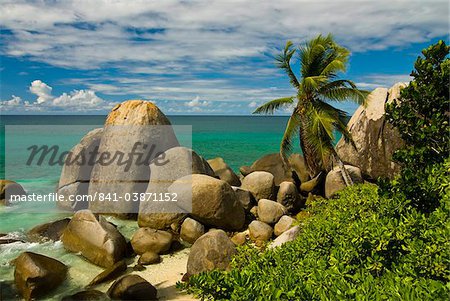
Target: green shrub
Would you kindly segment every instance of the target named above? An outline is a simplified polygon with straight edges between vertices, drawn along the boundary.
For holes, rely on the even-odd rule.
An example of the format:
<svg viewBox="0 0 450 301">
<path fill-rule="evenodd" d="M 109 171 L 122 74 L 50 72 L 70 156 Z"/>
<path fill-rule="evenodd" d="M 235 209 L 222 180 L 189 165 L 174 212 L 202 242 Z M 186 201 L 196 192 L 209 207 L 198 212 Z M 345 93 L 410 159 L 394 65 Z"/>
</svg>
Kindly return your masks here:
<svg viewBox="0 0 450 301">
<path fill-rule="evenodd" d="M 376 185 L 363 184 L 350 187 L 340 193 L 337 198 L 329 200 L 318 199 L 307 206 L 311 216 L 304 221 L 303 229 L 298 239 L 279 248 L 262 252 L 249 246 L 240 248 L 239 255 L 234 258 L 231 272 L 215 271 L 191 277 L 189 285 L 184 285 L 183 288 L 205 299 L 222 300 L 398 300 L 447 300 L 450 290 L 449 254 L 450 246 L 450 204 L 448 186 L 442 193 L 442 201 L 440 207 L 427 216 L 413 208 L 404 199 L 387 199 L 379 197 Z"/>
</svg>

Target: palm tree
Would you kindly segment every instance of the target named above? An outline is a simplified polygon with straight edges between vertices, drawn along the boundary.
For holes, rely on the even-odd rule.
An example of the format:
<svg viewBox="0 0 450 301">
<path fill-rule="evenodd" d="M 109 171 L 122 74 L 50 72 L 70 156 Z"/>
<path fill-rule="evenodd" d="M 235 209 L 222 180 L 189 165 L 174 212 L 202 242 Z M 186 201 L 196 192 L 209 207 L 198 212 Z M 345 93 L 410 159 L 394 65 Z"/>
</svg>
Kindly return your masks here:
<svg viewBox="0 0 450 301">
<path fill-rule="evenodd" d="M 346 185 L 352 185 L 352 180 L 335 150 L 333 145 L 335 130 L 341 132 L 345 140 L 354 144 L 350 134 L 345 127 L 349 116 L 345 112 L 330 105 L 328 101 L 335 101 L 339 102 L 351 100 L 359 104 L 365 104 L 368 92 L 358 89 L 352 81 L 338 78 L 338 73 L 345 72 L 350 51 L 334 42 L 332 35 L 324 36 L 320 35 L 313 39 L 297 49 L 293 49 L 292 41 L 288 41 L 282 53 L 276 57 L 278 67 L 284 70 L 288 76 L 292 85 L 298 93 L 293 96 L 280 98 L 270 101 L 254 110 L 254 114 L 273 114 L 276 109 L 293 107 L 293 111 L 287 123 L 280 147 L 280 153 L 285 163 L 287 155 L 292 149 L 292 139 L 298 133 L 301 147 L 311 179 L 318 176 L 324 171 L 330 171 L 334 160 L 339 164 Z M 300 79 L 296 76 L 291 65 L 291 59 L 297 51 L 300 64 Z"/>
</svg>

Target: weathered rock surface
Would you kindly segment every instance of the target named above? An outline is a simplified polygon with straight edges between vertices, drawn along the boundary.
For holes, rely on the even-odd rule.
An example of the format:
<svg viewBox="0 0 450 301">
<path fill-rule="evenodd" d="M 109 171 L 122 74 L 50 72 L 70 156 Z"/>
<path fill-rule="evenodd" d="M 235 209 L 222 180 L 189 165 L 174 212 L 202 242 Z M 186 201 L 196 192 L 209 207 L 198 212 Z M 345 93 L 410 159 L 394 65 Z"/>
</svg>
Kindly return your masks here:
<svg viewBox="0 0 450 301">
<path fill-rule="evenodd" d="M 90 154 L 94 152 L 95 149 L 99 147 L 103 131 L 103 128 L 97 128 L 87 133 L 81 140 L 81 141 L 70 150 L 70 155 L 66 156 L 64 165 L 62 169 L 57 191 L 59 194 L 64 196 L 64 200 L 56 202 L 59 208 L 70 211 L 75 210 L 86 209 L 89 203 L 80 201 L 78 202 L 69 200 L 69 195 L 88 195 L 89 182 L 91 177 L 91 173 L 94 166 L 92 161 L 90 159 Z"/>
<path fill-rule="evenodd" d="M 104 202 L 96 200 L 89 203 L 89 209 L 95 212 L 113 214 L 123 217 L 135 216 L 139 210 L 139 202 L 126 201 L 127 196 L 145 192 L 150 178 L 150 162 L 163 152 L 179 144 L 168 119 L 153 103 L 141 100 L 131 100 L 122 103 L 113 108 L 107 117 L 99 147 L 99 154 L 109 153 L 111 157 L 122 152 L 126 156 L 125 160 L 130 159 L 126 165 L 116 160 L 107 164 L 98 162 L 94 165 L 89 186 L 89 195 L 95 195 L 101 193 L 108 193 L 115 196 L 119 201 L 115 202 Z M 127 157 L 132 153 L 143 154 L 141 160 Z"/>
<path fill-rule="evenodd" d="M 245 220 L 245 213 L 243 208 L 237 199 L 233 190 L 229 184 L 224 181 L 205 175 L 195 174 L 193 175 L 184 177 L 178 180 L 169 188 L 169 192 L 178 194 L 178 205 L 185 206 L 188 213 L 190 208 L 192 211 L 191 216 L 203 224 L 215 227 L 232 230 L 238 230 L 243 227 Z"/>
<path fill-rule="evenodd" d="M 43 255 L 30 252 L 24 252 L 19 257 L 14 260 L 15 268 L 14 274 L 15 284 L 18 290 L 25 300 L 31 300 L 46 294 L 60 285 L 65 280 L 67 273 L 67 267 L 62 263 L 52 258 Z"/>
<path fill-rule="evenodd" d="M 359 167 L 364 175 L 374 179 L 378 177 L 386 177 L 393 178 L 399 170 L 399 166 L 392 161 L 392 156 L 395 151 L 404 145 L 397 129 L 393 128 L 386 120 L 385 115 L 385 104 L 391 102 L 395 99 L 399 98 L 401 89 L 407 85 L 403 83 L 398 83 L 389 89 L 383 88 L 376 88 L 368 97 L 367 107 L 360 106 L 353 115 L 347 126 L 356 145 L 356 150 L 350 143 L 346 143 L 343 138 L 337 144 L 336 149 L 338 154 L 344 162 Z"/>
<path fill-rule="evenodd" d="M 98 217 L 88 210 L 81 210 L 76 212 L 71 220 L 61 235 L 61 240 L 65 248 L 72 252 L 80 252 L 82 256 L 97 265 L 104 267 L 110 267 L 125 257 L 127 246 L 125 239 L 115 226 L 108 222 L 102 217 Z"/>
<path fill-rule="evenodd" d="M 141 277 L 137 275 L 131 275 L 123 276 L 114 282 L 107 292 L 111 299 L 120 300 L 157 300 L 157 289 L 147 281 Z"/>
<path fill-rule="evenodd" d="M 122 274 L 127 269 L 127 265 L 125 261 L 126 260 L 121 260 L 112 266 L 106 269 L 95 277 L 88 285 L 88 287 L 89 287 L 105 282 L 109 281 L 116 278 Z"/>
<path fill-rule="evenodd" d="M 277 195 L 277 202 L 281 204 L 286 207 L 287 210 L 294 210 L 298 208 L 302 205 L 301 199 L 297 189 L 294 183 L 285 181 L 285 182 L 280 183 L 280 186 Z"/>
<path fill-rule="evenodd" d="M 256 200 L 265 199 L 275 199 L 275 188 L 274 177 L 271 173 L 263 171 L 255 171 L 246 176 L 245 177 L 242 182 L 241 188 L 250 191 Z"/>
<path fill-rule="evenodd" d="M 35 227 L 28 231 L 27 234 L 29 240 L 34 242 L 38 242 L 46 240 L 59 241 L 63 232 L 71 220 L 68 218 L 63 219 L 52 222 L 46 223 Z"/>
<path fill-rule="evenodd" d="M 87 290 L 79 292 L 78 292 L 72 295 L 66 296 L 61 299 L 63 301 L 109 301 L 110 299 L 106 293 L 96 290 Z"/>
<path fill-rule="evenodd" d="M 239 232 L 232 236 L 231 240 L 236 246 L 240 246 L 245 244 L 247 236 L 247 234 L 244 230 L 244 232 Z"/>
<path fill-rule="evenodd" d="M 13 195 L 18 195 L 23 196 L 21 195 L 26 195 L 26 193 L 23 187 L 19 184 L 15 182 L 14 181 L 1 179 L 0 182 L 0 205 L 8 205 L 10 201 L 10 197 Z"/>
<path fill-rule="evenodd" d="M 273 228 L 269 225 L 263 222 L 254 220 L 256 221 L 252 221 L 249 225 L 249 233 L 250 239 L 256 242 L 261 242 L 268 241 L 272 236 L 273 232 Z"/>
<path fill-rule="evenodd" d="M 206 161 L 194 151 L 185 147 L 174 147 L 164 152 L 164 164 L 151 163 L 150 167 L 151 173 L 150 180 L 146 193 L 164 194 L 168 192 L 168 188 L 178 179 L 193 174 L 203 174 L 211 176 L 215 176 L 214 172 Z M 156 229 L 164 229 L 169 228 L 171 224 L 179 222 L 186 214 L 179 206 L 177 202 L 141 202 L 139 210 L 138 222 L 141 227 L 148 227 Z"/>
<path fill-rule="evenodd" d="M 325 197 L 328 198 L 332 197 L 335 193 L 345 188 L 346 186 L 342 176 L 340 168 L 337 166 L 327 174 L 325 182 Z M 344 165 L 347 170 L 354 183 L 363 183 L 364 181 L 362 177 L 361 170 L 357 167 L 349 165 Z"/>
<path fill-rule="evenodd" d="M 282 159 L 279 153 L 272 153 L 264 156 L 253 163 L 250 167 L 246 166 L 242 166 L 239 171 L 245 176 L 253 172 L 258 171 L 265 171 L 271 173 L 274 177 L 275 185 L 279 185 L 282 181 L 295 181 L 293 177 L 293 172 L 295 172 L 298 178 L 303 182 L 308 180 L 309 176 L 305 163 L 302 156 L 298 154 L 292 154 L 288 159 L 288 165 L 284 164 Z"/>
<path fill-rule="evenodd" d="M 299 226 L 295 226 L 283 233 L 274 240 L 269 246 L 269 248 L 273 248 L 278 247 L 284 244 L 285 243 L 295 240 L 298 236 L 300 232 L 300 228 Z"/>
<path fill-rule="evenodd" d="M 152 252 L 146 252 L 140 256 L 138 260 L 138 264 L 143 265 L 148 265 L 155 264 L 161 262 L 161 258 L 159 254 Z"/>
<path fill-rule="evenodd" d="M 132 247 L 136 254 L 140 255 L 149 252 L 153 252 L 158 254 L 162 254 L 167 252 L 170 248 L 173 240 L 173 235 L 169 232 L 146 227 L 142 228 L 139 228 L 134 234 L 131 240 Z"/>
<path fill-rule="evenodd" d="M 207 161 L 213 170 L 216 176 L 218 177 L 232 186 L 240 186 L 241 184 L 239 177 L 235 174 L 233 170 L 227 165 L 223 159 L 224 158 L 216 157 L 218 158 L 211 159 Z"/>
<path fill-rule="evenodd" d="M 205 229 L 203 225 L 197 221 L 193 219 L 189 218 L 186 218 L 183 222 L 181 226 L 180 237 L 182 240 L 191 244 L 192 244 L 200 237 L 205 233 Z"/>
<path fill-rule="evenodd" d="M 233 189 L 239 202 L 240 202 L 242 206 L 246 211 L 250 211 L 250 210 L 256 203 L 256 201 L 252 194 L 247 190 L 241 189 L 240 187 L 232 186 Z"/>
<path fill-rule="evenodd" d="M 231 241 L 223 230 L 211 230 L 198 239 L 191 248 L 187 264 L 187 273 L 190 275 L 194 275 L 206 271 L 210 271 L 214 269 L 227 270 L 231 262 L 232 256 L 237 253 L 234 243 Z"/>
<path fill-rule="evenodd" d="M 280 218 L 280 220 L 275 224 L 274 229 L 274 233 L 277 237 L 278 236 L 285 232 L 294 226 L 295 220 L 295 219 L 289 216 L 285 215 Z"/>
<path fill-rule="evenodd" d="M 258 217 L 262 222 L 269 224 L 274 224 L 278 222 L 281 217 L 287 213 L 287 211 L 285 207 L 277 202 L 266 199 L 262 199 L 258 201 L 258 207 L 257 211 Z"/>
</svg>

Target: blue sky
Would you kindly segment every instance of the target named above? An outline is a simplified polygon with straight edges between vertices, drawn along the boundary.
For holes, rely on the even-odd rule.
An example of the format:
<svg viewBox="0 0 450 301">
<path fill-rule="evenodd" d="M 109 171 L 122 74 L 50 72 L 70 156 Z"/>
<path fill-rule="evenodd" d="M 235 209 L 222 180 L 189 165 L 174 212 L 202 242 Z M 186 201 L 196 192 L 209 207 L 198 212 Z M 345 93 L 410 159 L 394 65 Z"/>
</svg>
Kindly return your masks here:
<svg viewBox="0 0 450 301">
<path fill-rule="evenodd" d="M 348 71 L 344 76 L 355 81 L 359 87 L 370 90 L 379 86 L 388 87 L 399 81 L 408 81 L 413 63 L 423 48 L 440 39 L 448 40 L 449 5 L 447 1 L 216 1 L 183 1 L 177 0 L 155 1 L 6 1 L 0 0 L 1 64 L 0 68 L 1 82 L 0 98 L 1 110 L 3 114 L 103 114 L 108 112 L 114 104 L 129 99 L 153 100 L 166 114 L 250 114 L 255 107 L 271 99 L 294 94 L 285 75 L 275 67 L 273 58 L 289 39 L 299 44 L 320 33 L 332 33 L 337 41 L 352 51 Z M 346 103 L 337 105 L 351 112 L 357 107 L 351 104 Z"/>
</svg>

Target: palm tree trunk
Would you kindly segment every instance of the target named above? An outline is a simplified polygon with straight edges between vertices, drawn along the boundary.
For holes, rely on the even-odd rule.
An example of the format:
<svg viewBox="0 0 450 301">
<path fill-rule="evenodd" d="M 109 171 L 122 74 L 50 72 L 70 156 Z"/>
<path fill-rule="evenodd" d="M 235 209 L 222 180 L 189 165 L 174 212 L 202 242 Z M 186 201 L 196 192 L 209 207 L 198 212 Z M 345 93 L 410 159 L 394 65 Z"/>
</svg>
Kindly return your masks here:
<svg viewBox="0 0 450 301">
<path fill-rule="evenodd" d="M 340 158 L 337 158 L 339 168 L 343 179 L 346 185 L 346 186 L 350 186 L 354 184 L 352 179 L 347 169 L 346 169 L 344 164 Z"/>
</svg>

